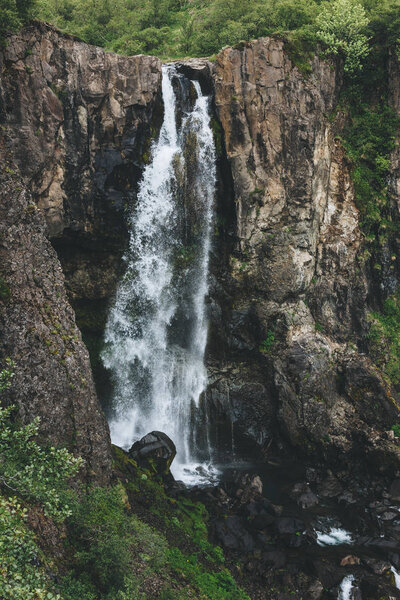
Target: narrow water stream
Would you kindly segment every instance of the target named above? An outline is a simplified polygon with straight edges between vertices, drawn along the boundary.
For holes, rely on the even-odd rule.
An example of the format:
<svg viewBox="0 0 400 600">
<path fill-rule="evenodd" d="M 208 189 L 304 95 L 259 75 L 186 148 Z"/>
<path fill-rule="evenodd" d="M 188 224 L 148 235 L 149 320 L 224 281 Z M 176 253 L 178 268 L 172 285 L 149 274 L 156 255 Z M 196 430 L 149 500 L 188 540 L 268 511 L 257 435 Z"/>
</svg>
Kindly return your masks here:
<svg viewBox="0 0 400 600">
<path fill-rule="evenodd" d="M 184 110 L 178 105 L 174 87 L 183 81 L 183 76 L 177 74 L 173 65 L 165 65 L 163 69 L 162 91 L 164 106 L 164 120 L 158 140 L 152 144 L 151 161 L 145 168 L 138 193 L 137 203 L 130 218 L 130 245 L 125 257 L 126 271 L 117 291 L 115 303 L 109 314 L 105 335 L 104 365 L 111 371 L 114 388 L 113 415 L 110 424 L 112 442 L 127 449 L 136 440 L 154 429 L 170 435 L 177 447 L 177 457 L 173 464 L 174 476 L 188 479 L 198 461 L 193 440 L 193 426 L 200 397 L 207 383 L 204 355 L 207 338 L 206 296 L 208 291 L 208 273 L 216 177 L 214 139 L 210 125 L 210 99 L 203 95 L 198 82 L 191 82 L 191 101 Z"/>
</svg>

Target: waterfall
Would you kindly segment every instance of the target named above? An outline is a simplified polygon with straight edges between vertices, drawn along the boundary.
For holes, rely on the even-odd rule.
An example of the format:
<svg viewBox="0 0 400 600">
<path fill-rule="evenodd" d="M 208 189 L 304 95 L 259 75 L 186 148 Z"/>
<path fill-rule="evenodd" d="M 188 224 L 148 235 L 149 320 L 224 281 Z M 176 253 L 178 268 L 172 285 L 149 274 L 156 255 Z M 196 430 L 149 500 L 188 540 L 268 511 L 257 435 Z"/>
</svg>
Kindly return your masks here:
<svg viewBox="0 0 400 600">
<path fill-rule="evenodd" d="M 207 382 L 204 358 L 207 336 L 206 296 L 208 291 L 208 269 L 213 218 L 216 175 L 214 142 L 210 122 L 209 98 L 203 95 L 199 83 L 184 81 L 171 64 L 163 67 L 162 90 L 164 106 L 164 119 L 158 140 L 152 144 L 151 162 L 145 167 L 135 205 L 130 218 L 130 244 L 125 257 L 126 271 L 117 290 L 115 302 L 109 314 L 105 334 L 105 349 L 102 356 L 104 364 L 111 372 L 114 389 L 110 427 L 112 441 L 125 449 L 151 430 L 164 431 L 177 445 L 177 455 L 172 471 L 181 477 L 185 466 L 197 462 L 192 431 L 196 409 Z M 174 87 L 184 84 L 192 86 L 187 110 L 177 115 L 177 102 Z"/>
<path fill-rule="evenodd" d="M 341 583 L 338 596 L 338 600 L 351 600 L 353 596 L 352 595 L 353 584 L 355 579 L 353 575 L 349 575 L 345 577 L 344 578 Z"/>
<path fill-rule="evenodd" d="M 396 588 L 400 590 L 400 574 L 392 565 L 391 567 L 391 571 L 393 574 Z"/>
</svg>

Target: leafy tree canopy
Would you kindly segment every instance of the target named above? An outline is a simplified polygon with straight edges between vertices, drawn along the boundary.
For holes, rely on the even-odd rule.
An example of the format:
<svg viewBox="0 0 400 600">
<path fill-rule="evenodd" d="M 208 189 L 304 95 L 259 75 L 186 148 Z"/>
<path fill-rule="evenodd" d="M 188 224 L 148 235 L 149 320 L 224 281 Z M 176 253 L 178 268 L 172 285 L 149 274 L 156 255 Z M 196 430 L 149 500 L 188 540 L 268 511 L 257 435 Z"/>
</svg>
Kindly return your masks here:
<svg viewBox="0 0 400 600">
<path fill-rule="evenodd" d="M 0 37 L 4 37 L 5 32 L 17 29 L 32 16 L 46 21 L 93 44 L 124 54 L 151 53 L 166 59 L 187 56 L 211 56 L 226 45 L 234 45 L 241 41 L 274 34 L 284 35 L 296 45 L 296 40 L 300 40 L 314 50 L 319 41 L 327 54 L 341 54 L 345 60 L 345 68 L 348 74 L 354 73 L 361 68 L 376 41 L 386 47 L 390 45 L 400 47 L 400 0 L 154 0 L 62 0 L 0 0 Z"/>
</svg>

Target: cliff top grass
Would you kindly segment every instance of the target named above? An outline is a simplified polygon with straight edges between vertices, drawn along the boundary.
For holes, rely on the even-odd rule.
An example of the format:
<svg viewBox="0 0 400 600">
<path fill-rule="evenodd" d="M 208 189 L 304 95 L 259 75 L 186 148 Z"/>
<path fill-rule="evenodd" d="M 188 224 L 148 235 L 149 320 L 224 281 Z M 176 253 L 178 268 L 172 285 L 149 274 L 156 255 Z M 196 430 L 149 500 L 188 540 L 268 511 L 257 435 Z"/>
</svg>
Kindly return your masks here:
<svg viewBox="0 0 400 600">
<path fill-rule="evenodd" d="M 194 56 L 212 56 L 225 46 L 233 46 L 245 40 L 274 35 L 283 35 L 289 39 L 296 53 L 304 56 L 319 41 L 326 45 L 333 54 L 344 53 L 351 57 L 347 64 L 357 67 L 366 58 L 371 44 L 377 38 L 388 46 L 400 44 L 400 0 L 273 0 L 116 0 L 112 2 L 108 0 L 0 0 L 0 37 L 4 37 L 6 32 L 15 30 L 32 17 L 49 22 L 63 31 L 77 36 L 88 43 L 103 47 L 114 52 L 131 55 L 142 53 L 156 55 L 165 60 Z"/>
</svg>

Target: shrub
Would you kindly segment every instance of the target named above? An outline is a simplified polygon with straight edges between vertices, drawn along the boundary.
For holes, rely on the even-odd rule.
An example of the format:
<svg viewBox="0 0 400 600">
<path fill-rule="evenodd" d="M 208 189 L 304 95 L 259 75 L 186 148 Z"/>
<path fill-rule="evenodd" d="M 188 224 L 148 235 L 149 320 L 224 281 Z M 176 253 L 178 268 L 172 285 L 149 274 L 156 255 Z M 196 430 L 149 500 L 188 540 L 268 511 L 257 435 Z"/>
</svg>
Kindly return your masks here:
<svg viewBox="0 0 400 600">
<path fill-rule="evenodd" d="M 33 533 L 27 527 L 25 522 L 27 511 L 21 505 L 16 498 L 5 498 L 0 495 L 0 598 L 11 600 L 61 600 L 59 596 L 49 590 L 49 582 L 43 570 L 41 553 L 35 542 Z"/>
<path fill-rule="evenodd" d="M 258 350 L 262 353 L 270 353 L 275 343 L 275 335 L 273 331 L 272 330 L 268 330 L 266 338 L 262 341 Z"/>
<path fill-rule="evenodd" d="M 121 484 L 110 489 L 94 488 L 81 497 L 73 496 L 71 500 L 72 513 L 67 521 L 69 532 L 69 542 L 73 550 L 73 565 L 74 578 L 84 582 L 87 589 L 98 589 L 114 598 L 113 594 L 133 586 L 133 580 L 126 577 L 132 570 L 133 563 L 139 559 L 154 570 L 158 570 L 165 564 L 167 544 L 163 536 L 141 521 L 134 515 L 127 513 L 126 496 Z M 82 580 L 82 576 L 86 576 L 86 580 Z"/>
<path fill-rule="evenodd" d="M 396 438 L 400 438 L 400 424 L 396 424 L 392 426 L 392 430 L 394 433 Z"/>
<path fill-rule="evenodd" d="M 29 425 L 21 426 L 11 421 L 13 407 L 4 408 L 0 406 L 0 492 L 0 568 L 0 597 L 9 600 L 55 600 L 61 598 L 51 591 L 52 587 L 44 568 L 44 557 L 37 545 L 33 534 L 26 525 L 27 509 L 17 497 L 8 498 L 4 496 L 4 490 L 41 504 L 50 515 L 62 520 L 69 512 L 69 508 L 63 504 L 60 493 L 65 489 L 69 477 L 77 472 L 81 464 L 81 460 L 75 458 L 64 449 L 46 449 L 39 446 L 35 439 L 38 426 L 38 419 Z M 11 386 L 14 366 L 8 358 L 5 368 L 0 373 L 0 393 Z"/>
<path fill-rule="evenodd" d="M 317 34 L 319 39 L 327 46 L 328 53 L 335 55 L 341 53 L 345 56 L 345 61 L 344 68 L 347 73 L 354 73 L 361 69 L 362 61 L 369 55 L 370 49 L 366 32 L 369 20 L 362 5 L 354 0 L 334 0 L 334 2 L 326 4 L 316 19 Z"/>
<path fill-rule="evenodd" d="M 61 495 L 67 484 L 68 479 L 75 475 L 83 463 L 82 459 L 73 457 L 65 448 L 58 449 L 54 447 L 46 448 L 39 445 L 35 439 L 37 435 L 40 419 L 36 418 L 33 422 L 27 425 L 16 425 L 11 420 L 11 416 L 14 410 L 13 406 L 5 408 L 0 406 L 0 486 L 24 498 L 39 502 L 43 505 L 46 513 L 61 520 L 69 514 L 69 507 L 63 503 Z"/>
<path fill-rule="evenodd" d="M 383 312 L 379 313 L 375 312 L 370 314 L 369 318 L 371 323 L 368 336 L 370 351 L 373 359 L 376 363 L 384 372 L 392 384 L 396 385 L 400 384 L 400 291 L 385 301 Z"/>
</svg>

